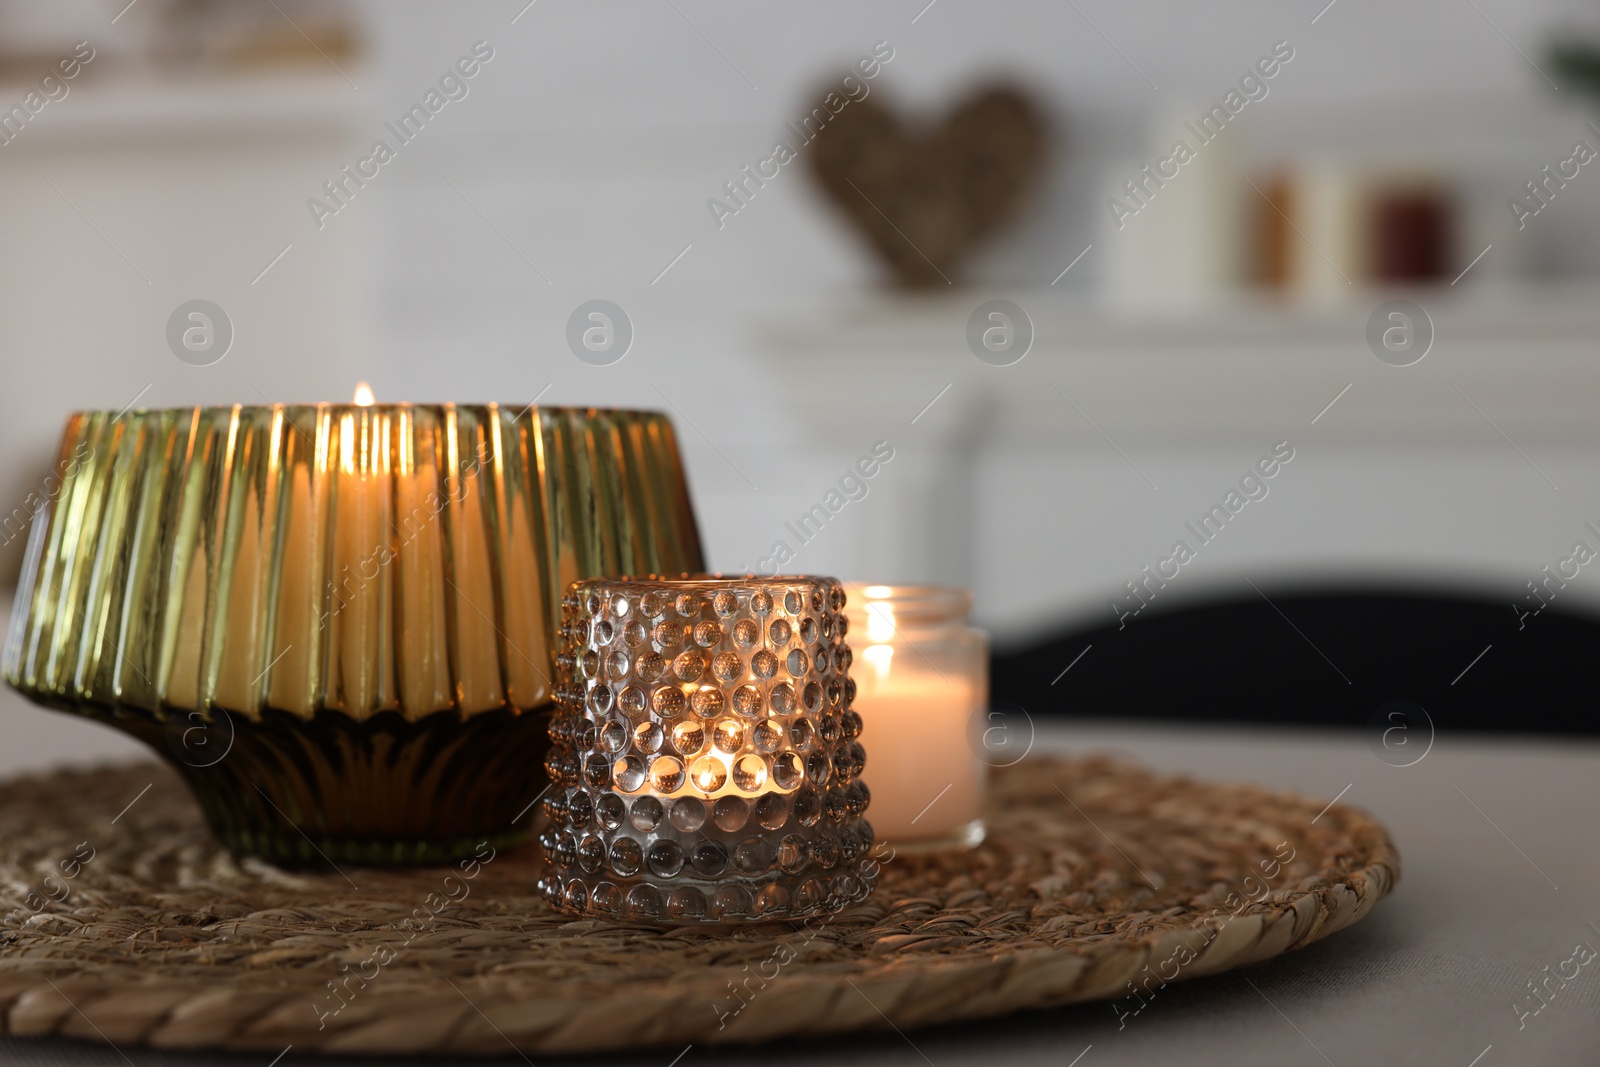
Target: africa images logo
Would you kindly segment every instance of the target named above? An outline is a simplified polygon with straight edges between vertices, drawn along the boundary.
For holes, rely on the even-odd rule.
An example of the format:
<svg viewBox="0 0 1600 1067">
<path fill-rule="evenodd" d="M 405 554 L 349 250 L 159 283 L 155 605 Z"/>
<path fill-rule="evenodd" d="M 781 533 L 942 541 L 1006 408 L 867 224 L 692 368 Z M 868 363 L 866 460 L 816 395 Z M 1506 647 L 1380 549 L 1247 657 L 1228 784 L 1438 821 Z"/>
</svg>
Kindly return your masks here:
<svg viewBox="0 0 1600 1067">
<path fill-rule="evenodd" d="M 322 186 L 326 200 L 311 196 L 305 203 L 318 230 L 325 228 L 327 218 L 338 214 L 349 205 L 368 181 L 377 177 L 382 167 L 397 158 L 398 150 L 416 138 L 433 118 L 441 113 L 450 102 L 464 100 L 470 93 L 470 82 L 495 55 L 493 47 L 486 41 L 480 40 L 473 45 L 469 55 L 462 56 L 439 77 L 437 87 L 430 87 L 419 102 L 414 103 L 394 121 L 384 124 L 396 142 L 392 146 L 387 138 L 376 140 L 367 155 L 357 160 L 353 168 L 348 164 Z"/>
<path fill-rule="evenodd" d="M 1124 229 L 1128 218 L 1138 214 L 1168 182 L 1178 177 L 1182 167 L 1198 157 L 1200 150 L 1221 135 L 1230 121 L 1241 113 L 1250 102 L 1264 100 L 1270 91 L 1268 84 L 1295 56 L 1295 50 L 1285 39 L 1274 44 L 1269 55 L 1263 56 L 1238 79 L 1238 87 L 1229 89 L 1219 104 L 1213 106 L 1195 121 L 1184 122 L 1185 127 L 1195 140 L 1193 147 L 1183 137 L 1175 140 L 1168 156 L 1141 168 L 1139 177 L 1125 181 L 1123 187 L 1126 201 L 1114 196 L 1107 198 L 1106 206 L 1117 229 Z"/>
<path fill-rule="evenodd" d="M 788 127 L 795 135 L 794 144 L 784 140 L 775 142 L 770 155 L 753 166 L 746 164 L 735 177 L 723 183 L 722 192 L 728 200 L 711 197 L 705 201 L 718 230 L 723 229 L 727 218 L 739 213 L 765 184 L 779 175 L 783 166 L 798 158 L 798 151 L 820 135 L 830 121 L 851 103 L 865 99 L 871 90 L 866 82 L 880 74 L 882 67 L 894 58 L 896 52 L 887 42 L 880 40 L 873 47 L 870 55 L 861 57 L 851 70 L 861 74 L 859 79 L 852 73 L 843 77 L 839 90 L 829 90 L 821 104 L 801 119 L 800 127 L 789 121 Z"/>
</svg>

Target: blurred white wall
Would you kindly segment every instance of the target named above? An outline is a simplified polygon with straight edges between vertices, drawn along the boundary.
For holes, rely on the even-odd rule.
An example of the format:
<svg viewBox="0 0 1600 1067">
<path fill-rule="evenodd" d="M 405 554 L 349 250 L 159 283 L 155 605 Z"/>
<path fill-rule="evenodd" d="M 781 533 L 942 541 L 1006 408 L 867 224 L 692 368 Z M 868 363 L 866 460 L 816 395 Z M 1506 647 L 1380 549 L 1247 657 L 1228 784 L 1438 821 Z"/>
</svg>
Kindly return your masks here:
<svg viewBox="0 0 1600 1067">
<path fill-rule="evenodd" d="M 1585 129 L 1583 108 L 1554 94 L 1502 32 L 1538 61 L 1552 26 L 1584 24 L 1577 4 L 1430 3 L 1373 11 L 1343 0 L 1311 25 L 1322 3 L 1183 6 L 1036 3 L 770 6 L 640 3 L 569 6 L 518 3 L 446 11 L 424 4 L 373 7 L 390 100 L 418 91 L 473 38 L 492 40 L 498 56 L 463 104 L 382 191 L 388 388 L 410 396 L 530 395 L 550 385 L 550 401 L 676 405 L 714 566 L 756 565 L 783 527 L 831 486 L 846 463 L 883 435 L 920 447 L 906 420 L 944 385 L 936 356 L 904 377 L 905 417 L 860 418 L 854 432 L 823 416 L 830 389 L 859 393 L 872 353 L 822 327 L 812 374 L 802 345 L 774 348 L 772 334 L 814 327 L 880 275 L 797 166 L 787 168 L 719 231 L 704 204 L 741 165 L 758 159 L 832 72 L 886 39 L 896 55 L 873 87 L 916 115 L 935 116 L 970 85 L 1001 73 L 1038 91 L 1063 132 L 1048 187 L 1028 221 L 987 250 L 974 272 L 983 295 L 1039 293 L 1088 242 L 1103 241 L 1105 180 L 1141 160 L 1150 115 L 1218 97 L 1277 39 L 1291 40 L 1297 57 L 1236 126 L 1246 162 L 1338 157 L 1371 166 L 1430 167 L 1449 175 L 1469 200 L 1463 244 L 1499 243 L 1470 283 L 1527 277 L 1554 263 L 1594 264 L 1600 248 L 1600 181 L 1572 188 L 1559 224 L 1521 235 L 1505 232 L 1503 199 Z M 1117 503 L 1144 491 L 1116 458 L 1078 442 L 1059 451 L 992 449 L 966 474 L 982 486 L 967 568 L 936 567 L 932 576 L 977 584 L 980 614 L 1003 633 L 1045 616 L 1094 610 L 1139 564 L 1138 531 L 1164 542 L 1161 500 Z M 1379 570 L 1419 580 L 1476 575 L 1482 584 L 1517 571 L 1516 533 L 1496 525 L 1484 541 L 1430 554 L 1437 531 L 1415 514 L 1415 480 L 1436 486 L 1465 514 L 1482 510 L 1464 491 L 1465 473 L 1501 464 L 1500 439 L 1486 426 L 1485 451 L 1410 435 L 1430 458 L 1413 466 L 1409 489 L 1392 469 L 1344 508 L 1307 486 L 1278 547 L 1267 529 L 1230 550 L 1240 570 L 1256 559 L 1273 575 L 1305 573 L 1308 555 L 1328 559 L 1330 573 Z M 864 577 L 899 567 L 871 513 L 894 506 L 888 489 L 848 511 L 794 565 Z M 633 352 L 610 368 L 585 367 L 561 343 L 566 314 L 594 296 L 621 303 L 638 329 Z M 1204 496 L 1210 471 L 1250 461 L 1260 446 L 1245 441 L 1202 458 L 1182 448 L 1166 465 L 1168 493 Z M 1106 267 L 1091 253 L 1055 290 L 1093 290 Z M 1370 453 L 1330 469 L 1333 484 L 1359 483 Z M 1347 313 L 1356 359 L 1375 363 L 1358 342 L 1371 300 Z M 1362 535 L 1411 526 L 1413 537 L 1389 536 L 1387 553 Z M 864 361 L 855 376 L 832 348 Z"/>
<path fill-rule="evenodd" d="M 1061 130 L 1054 170 L 1027 221 L 983 252 L 959 305 L 999 294 L 1059 308 L 1041 319 L 1071 323 L 1080 299 L 1106 278 L 1104 195 L 1148 154 L 1152 116 L 1218 98 L 1277 40 L 1290 40 L 1297 57 L 1232 129 L 1245 165 L 1328 157 L 1445 173 L 1465 193 L 1467 250 L 1496 245 L 1462 285 L 1488 287 L 1600 263 L 1600 173 L 1575 182 L 1541 225 L 1516 233 L 1502 201 L 1585 131 L 1589 113 L 1533 68 L 1557 27 L 1600 27 L 1577 0 L 1432 2 L 1375 8 L 1355 0 L 1201 5 L 1004 2 L 743 4 L 682 0 L 371 2 L 358 8 L 371 45 L 363 63 L 228 94 L 207 82 L 129 95 L 112 77 L 80 88 L 0 153 L 0 177 L 15 221 L 0 263 L 0 338 L 10 418 L 1 430 L 0 500 L 20 500 L 42 469 L 62 417 L 71 408 L 141 406 L 343 398 L 365 377 L 384 399 L 526 401 L 649 406 L 675 413 L 714 567 L 752 565 L 769 551 L 773 530 L 823 494 L 846 463 L 890 431 L 867 419 L 856 432 L 823 431 L 830 392 L 855 389 L 847 363 L 795 379 L 807 356 L 772 339 L 828 317 L 878 281 L 877 269 L 794 163 L 719 231 L 705 201 L 809 107 L 810 94 L 882 39 L 896 54 L 872 88 L 917 115 L 935 115 L 970 86 L 1000 74 L 1035 90 Z M 926 576 L 975 582 L 982 617 L 1000 626 L 1105 599 L 1148 555 L 1138 531 L 1161 540 L 1190 503 L 1121 509 L 1115 460 L 1073 442 L 1052 450 L 986 450 L 967 473 L 982 490 L 966 568 Z M 1507 574 L 1548 555 L 1542 537 L 1494 528 L 1481 549 L 1426 558 L 1426 523 L 1380 560 L 1369 546 L 1342 552 L 1340 535 L 1258 544 L 1240 559 L 1299 574 L 1313 555 L 1348 569 L 1418 565 L 1447 577 L 1476 567 Z M 464 98 L 452 103 L 319 230 L 305 204 L 480 40 L 494 49 Z M 214 367 L 189 367 L 168 352 L 163 328 L 174 306 L 200 296 L 224 306 L 238 331 L 233 351 Z M 569 313 L 594 297 L 621 304 L 637 331 L 631 353 L 607 368 L 580 363 L 563 339 Z M 886 558 L 867 518 L 892 495 L 865 500 L 796 564 L 860 578 Z M 1240 442 L 1172 462 L 1169 482 L 1205 496 L 1215 473 L 1249 462 L 1271 442 Z M 1370 532 L 1419 523 L 1403 489 L 1350 498 L 1340 513 Z M 151 12 L 110 3 L 89 38 L 132 45 Z M 1447 443 L 1436 484 L 1473 488 L 1459 473 L 1502 462 Z M 905 374 L 904 401 L 913 415 L 944 383 L 932 354 L 927 372 Z M 1351 360 L 1371 361 L 1359 338 L 1373 300 L 1360 295 L 1344 313 Z M 1297 372 L 1342 385 L 1329 355 L 1285 352 Z M 1049 282 L 1090 242 L 1102 244 L 1054 287 Z M 1057 332 L 1057 347 L 1068 371 L 1075 341 Z M 1357 481 L 1371 454 L 1331 478 Z M 1554 531 L 1588 515 L 1541 517 Z M 1158 467 L 1163 454 L 1118 442 Z M 1406 448 L 1430 448 L 1421 430 Z"/>
</svg>

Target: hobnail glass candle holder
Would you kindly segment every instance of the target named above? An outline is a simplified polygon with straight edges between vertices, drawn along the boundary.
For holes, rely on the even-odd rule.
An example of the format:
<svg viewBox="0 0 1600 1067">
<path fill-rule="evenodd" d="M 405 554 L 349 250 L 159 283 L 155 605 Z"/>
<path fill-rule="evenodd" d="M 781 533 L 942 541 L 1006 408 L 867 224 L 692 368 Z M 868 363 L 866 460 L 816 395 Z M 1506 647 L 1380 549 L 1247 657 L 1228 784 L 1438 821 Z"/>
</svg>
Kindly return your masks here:
<svg viewBox="0 0 1600 1067">
<path fill-rule="evenodd" d="M 859 715 L 854 712 L 844 590 L 830 577 L 660 580 L 598 579 L 574 583 L 565 596 L 551 747 L 541 889 L 554 906 L 569 913 L 678 924 L 795 918 L 839 910 L 869 894 L 876 868 L 865 861 L 872 844 Z"/>
</svg>

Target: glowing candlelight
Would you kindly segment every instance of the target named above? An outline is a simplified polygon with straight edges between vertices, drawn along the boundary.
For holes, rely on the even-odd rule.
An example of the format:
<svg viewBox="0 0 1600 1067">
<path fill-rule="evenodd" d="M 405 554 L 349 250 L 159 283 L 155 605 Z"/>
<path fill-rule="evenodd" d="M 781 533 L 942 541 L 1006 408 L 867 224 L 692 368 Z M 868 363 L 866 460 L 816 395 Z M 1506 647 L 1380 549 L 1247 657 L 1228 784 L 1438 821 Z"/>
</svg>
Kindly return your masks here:
<svg viewBox="0 0 1600 1067">
<path fill-rule="evenodd" d="M 971 742 L 987 696 L 986 645 L 981 634 L 965 626 L 967 594 L 961 590 L 873 585 L 864 588 L 848 609 L 852 623 L 851 640 L 866 668 L 852 672 L 859 688 L 855 706 L 864 721 L 862 742 L 871 755 L 862 776 L 872 791 L 872 823 L 881 839 L 894 842 L 976 843 L 982 836 L 981 809 L 985 768 Z"/>
<path fill-rule="evenodd" d="M 384 609 L 392 578 L 384 564 L 388 542 L 386 517 L 390 507 L 387 490 L 388 456 L 386 419 L 378 426 L 369 413 L 345 412 L 338 421 L 338 457 L 335 507 L 339 518 L 334 548 L 333 595 L 336 609 L 329 642 L 333 670 L 332 691 L 341 709 L 359 720 L 394 701 L 388 685 L 388 657 L 392 654 L 391 621 Z"/>
<path fill-rule="evenodd" d="M 540 890 L 565 912 L 683 923 L 779 919 L 838 909 L 868 893 L 878 864 L 863 862 L 872 846 L 871 796 L 859 776 L 870 764 L 849 699 L 846 593 L 826 577 L 658 578 L 641 579 L 607 578 L 575 582 L 564 596 L 556 688 L 559 714 L 549 733 L 554 746 L 547 762 L 555 788 L 579 798 L 550 815 L 555 840 L 546 848 Z M 591 832 L 597 824 L 612 831 L 604 844 Z"/>
<path fill-rule="evenodd" d="M 379 403 L 363 381 L 350 401 L 83 412 L 68 419 L 52 488 L 38 510 L 0 673 L 5 682 L 38 702 L 119 727 L 149 742 L 184 772 L 222 844 L 235 853 L 296 865 L 310 852 L 327 863 L 445 863 L 472 855 L 482 841 L 506 847 L 529 836 L 529 814 L 545 791 L 558 617 L 566 584 L 603 570 L 697 572 L 705 568 L 671 423 L 655 413 L 490 404 Z M 636 743 L 634 759 L 681 799 L 754 810 L 780 771 L 791 794 L 803 769 L 779 726 L 743 701 L 737 723 L 748 735 L 706 780 L 727 782 L 708 797 L 695 792 L 685 766 L 710 748 L 715 721 L 730 701 L 715 687 L 716 701 L 686 686 L 691 659 L 709 673 L 708 638 L 672 673 L 680 706 Z M 669 750 L 662 734 L 683 722 L 693 693 L 693 727 Z M 786 797 L 764 807 L 768 821 L 789 821 Z M 659 689 L 659 674 L 636 690 L 639 711 Z M 635 658 L 639 643 L 625 639 L 604 650 Z M 633 707 L 633 694 L 618 694 L 609 705 Z M 701 638 L 721 624 L 709 609 Z"/>
</svg>

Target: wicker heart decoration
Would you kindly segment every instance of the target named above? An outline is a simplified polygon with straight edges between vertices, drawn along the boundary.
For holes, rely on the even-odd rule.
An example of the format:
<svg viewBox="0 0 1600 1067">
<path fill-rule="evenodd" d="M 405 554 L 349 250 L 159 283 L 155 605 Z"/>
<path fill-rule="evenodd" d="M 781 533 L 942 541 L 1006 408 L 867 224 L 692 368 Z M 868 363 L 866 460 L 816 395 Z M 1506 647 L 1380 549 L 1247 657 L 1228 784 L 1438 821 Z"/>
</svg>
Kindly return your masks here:
<svg viewBox="0 0 1600 1067">
<path fill-rule="evenodd" d="M 897 283 L 909 289 L 952 284 L 962 261 L 978 243 L 1015 215 L 1041 174 L 1046 137 L 1044 120 L 1032 102 L 1015 88 L 991 87 L 980 91 L 949 113 L 942 123 L 925 131 L 910 130 L 874 96 L 854 101 L 838 113 L 808 155 L 814 177 L 892 271 Z"/>
</svg>

